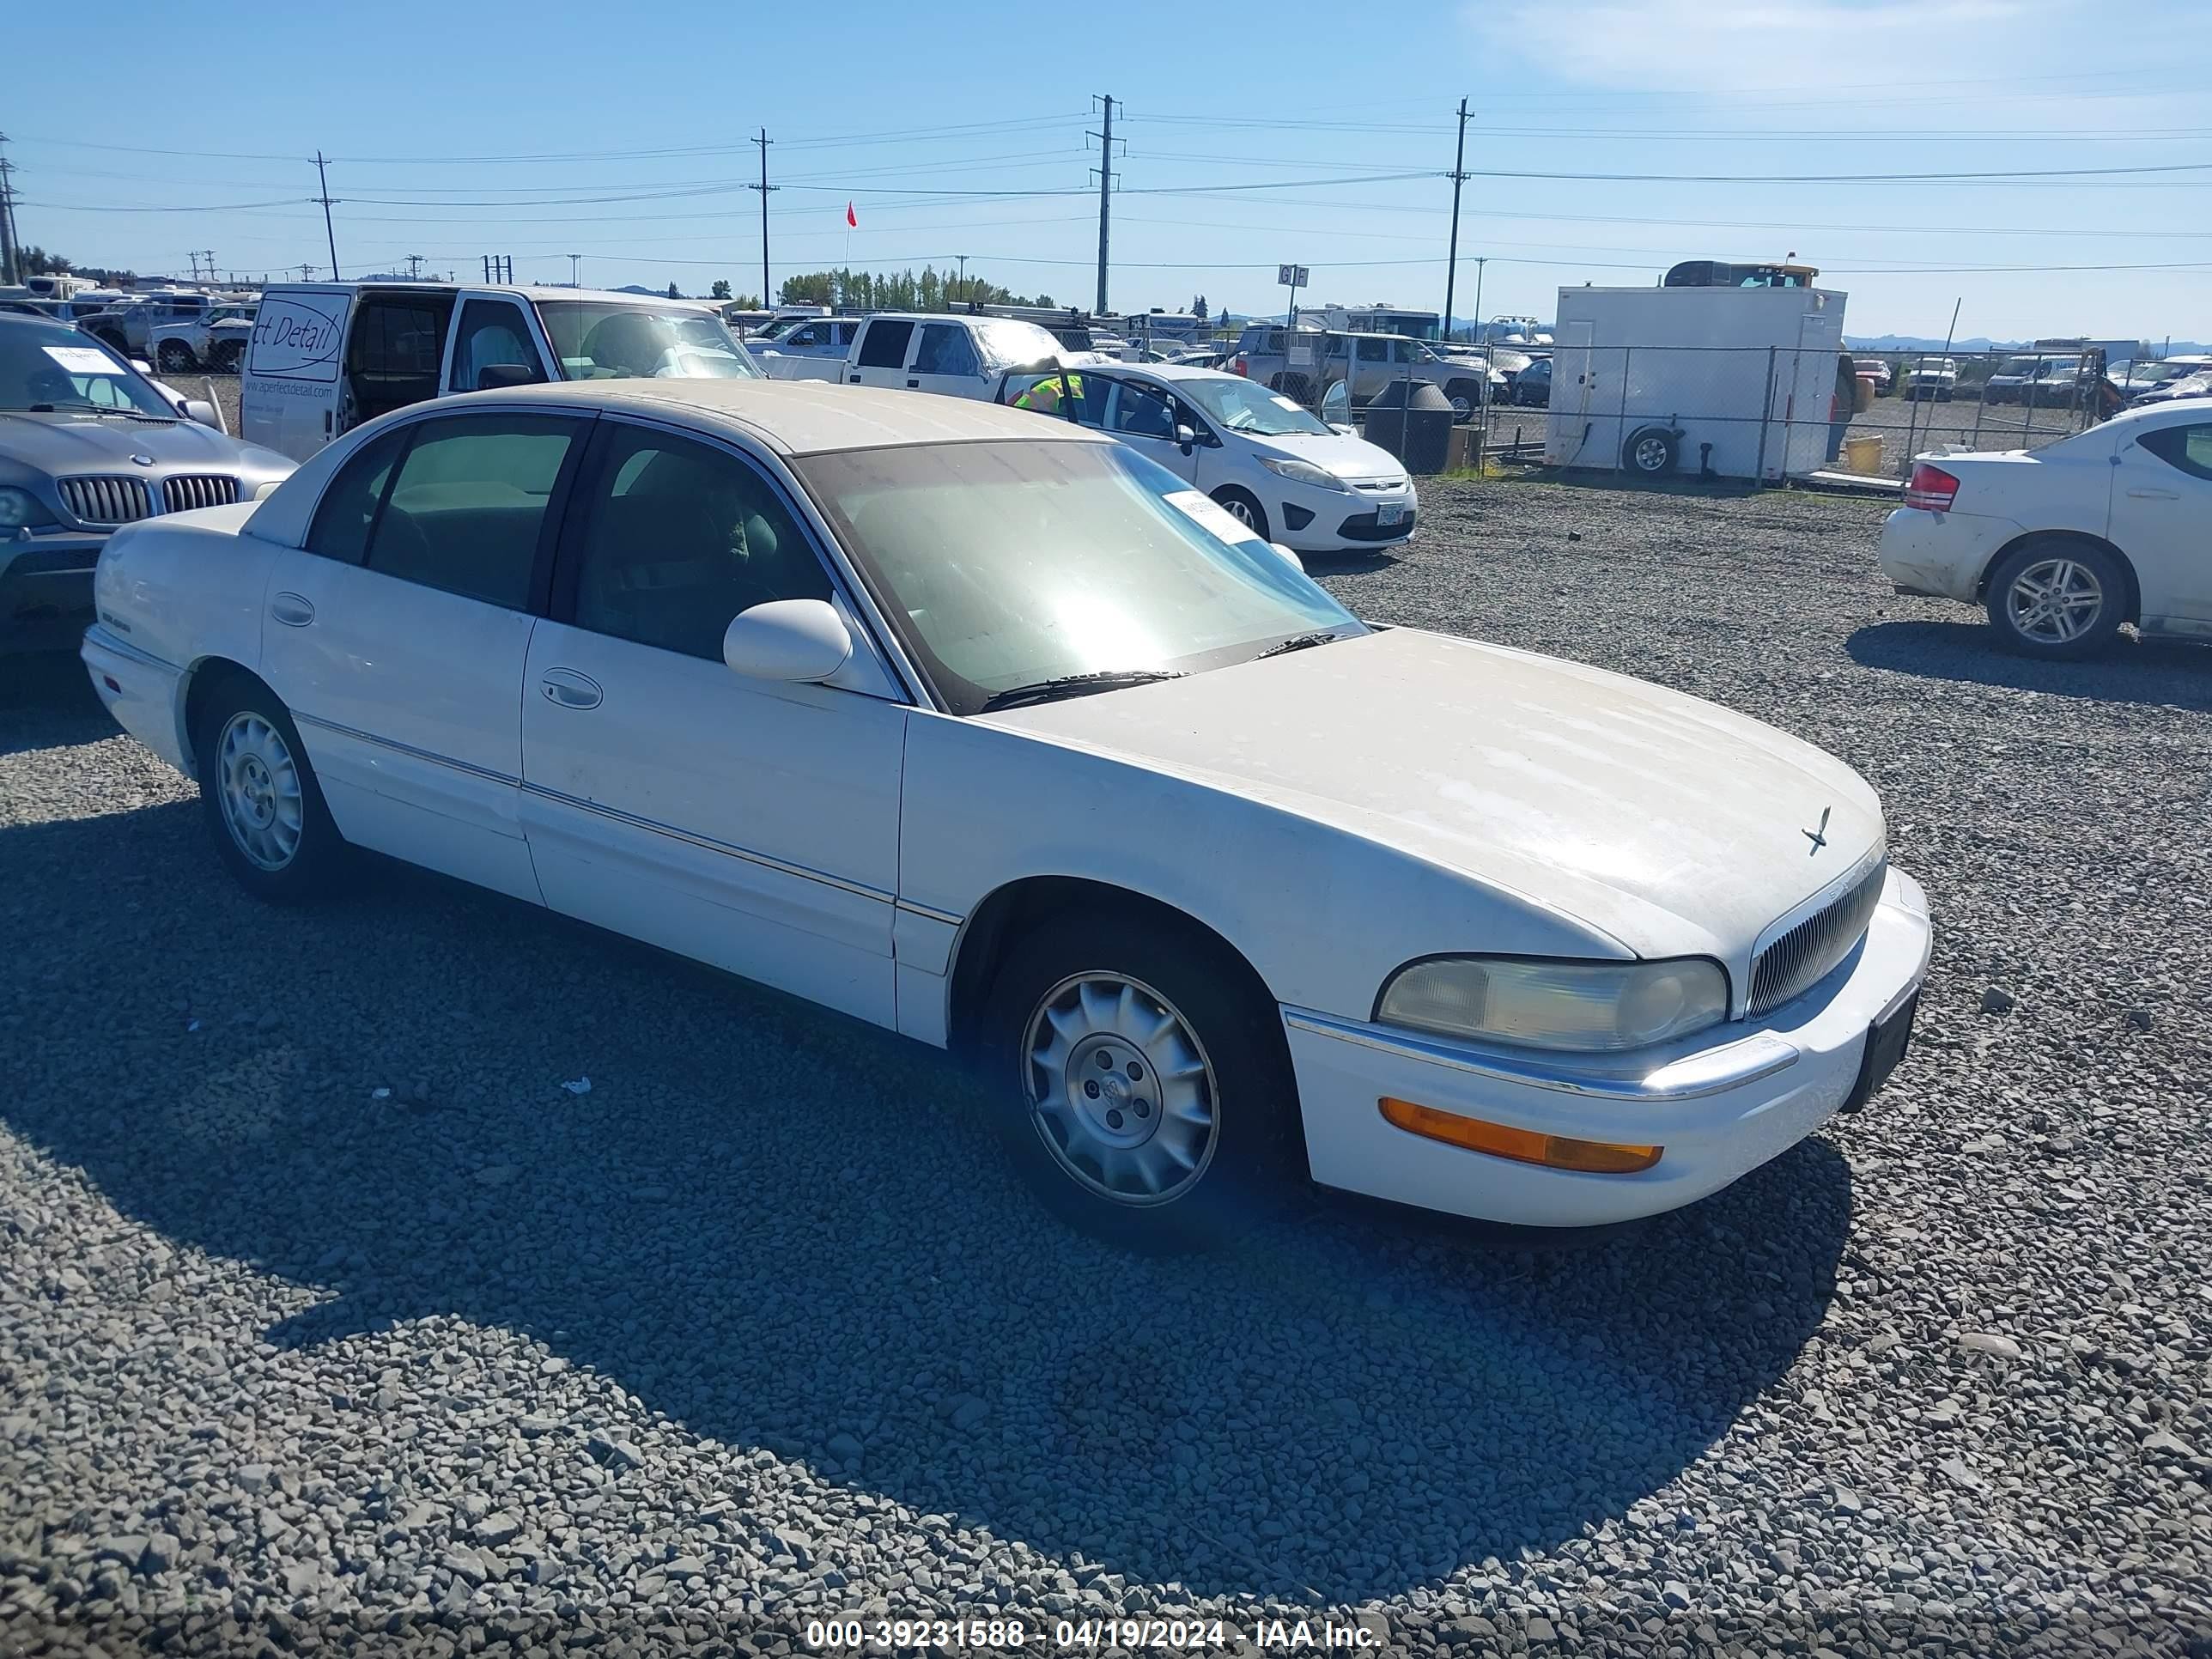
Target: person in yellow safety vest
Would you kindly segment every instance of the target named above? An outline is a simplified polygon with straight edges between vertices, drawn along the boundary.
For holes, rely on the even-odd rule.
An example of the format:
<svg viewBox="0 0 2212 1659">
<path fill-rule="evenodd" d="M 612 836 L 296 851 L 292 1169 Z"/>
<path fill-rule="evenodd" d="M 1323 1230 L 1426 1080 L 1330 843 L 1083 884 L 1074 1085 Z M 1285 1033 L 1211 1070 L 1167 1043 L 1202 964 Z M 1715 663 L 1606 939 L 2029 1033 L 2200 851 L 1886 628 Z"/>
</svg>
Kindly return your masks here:
<svg viewBox="0 0 2212 1659">
<path fill-rule="evenodd" d="M 1010 405 L 1049 415 L 1068 416 L 1071 404 L 1079 405 L 1085 397 L 1081 375 L 1063 371 L 1042 379 L 1012 400 Z"/>
</svg>

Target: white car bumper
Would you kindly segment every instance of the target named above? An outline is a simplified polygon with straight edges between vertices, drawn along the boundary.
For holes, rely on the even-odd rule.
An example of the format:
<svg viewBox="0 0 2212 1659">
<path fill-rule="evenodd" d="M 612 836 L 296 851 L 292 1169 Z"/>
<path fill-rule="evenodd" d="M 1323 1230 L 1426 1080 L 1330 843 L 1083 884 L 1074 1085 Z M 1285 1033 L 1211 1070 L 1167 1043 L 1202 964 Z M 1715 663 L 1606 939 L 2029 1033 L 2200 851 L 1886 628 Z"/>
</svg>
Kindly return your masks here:
<svg viewBox="0 0 2212 1659">
<path fill-rule="evenodd" d="M 87 629 L 80 653 L 95 690 L 111 714 L 125 730 L 180 771 L 191 771 L 185 749 L 180 690 L 185 672 L 128 644 L 102 624 Z"/>
<path fill-rule="evenodd" d="M 1300 552 L 1336 552 L 1350 549 L 1398 545 L 1410 539 L 1415 526 L 1419 499 L 1410 479 L 1401 488 L 1387 490 L 1323 489 L 1270 476 L 1262 496 L 1268 514 L 1270 538 Z"/>
<path fill-rule="evenodd" d="M 1878 556 L 1881 571 L 1899 588 L 1921 594 L 1974 603 L 1981 576 L 1997 551 L 2025 532 L 2015 521 L 1979 514 L 1936 512 L 1903 507 L 1887 515 L 1880 535 Z"/>
<path fill-rule="evenodd" d="M 1795 1146 L 1847 1103 L 1860 1081 L 1876 1023 L 1883 1023 L 1889 1063 L 1899 1054 L 1930 951 L 1931 929 L 1920 884 L 1893 867 L 1863 947 L 1816 986 L 1755 1021 L 1730 1023 L 1660 1051 L 1643 1075 L 1577 1073 L 1572 1057 L 1526 1051 L 1516 1056 L 1291 1007 L 1284 1010 L 1313 1177 L 1322 1184 L 1454 1214 L 1528 1226 L 1588 1226 L 1619 1222 L 1674 1209 L 1710 1194 Z M 1380 1114 L 1384 1096 L 1526 1131 L 1608 1143 L 1663 1147 L 1657 1164 L 1639 1174 L 1576 1173 L 1464 1149 L 1398 1128 Z"/>
</svg>

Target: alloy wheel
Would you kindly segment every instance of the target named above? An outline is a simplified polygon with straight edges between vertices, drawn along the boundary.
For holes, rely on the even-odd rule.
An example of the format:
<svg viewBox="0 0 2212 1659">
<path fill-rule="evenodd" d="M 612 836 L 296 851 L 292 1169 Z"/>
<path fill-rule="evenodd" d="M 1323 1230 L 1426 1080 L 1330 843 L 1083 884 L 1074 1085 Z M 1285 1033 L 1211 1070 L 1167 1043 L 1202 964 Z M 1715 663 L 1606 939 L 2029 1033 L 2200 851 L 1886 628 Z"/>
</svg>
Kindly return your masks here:
<svg viewBox="0 0 2212 1659">
<path fill-rule="evenodd" d="M 1139 1208 L 1170 1202 L 1191 1189 L 1205 1175 L 1219 1141 L 1218 1095 L 1213 1068 L 1200 1042 L 1181 1012 L 1154 988 L 1121 974 L 1096 969 L 1068 976 L 1042 997 L 1025 1027 L 1022 1048 L 1025 1090 L 1032 1125 L 1061 1170 L 1089 1191 L 1117 1204 Z"/>
<path fill-rule="evenodd" d="M 2106 599 L 2096 571 L 2079 560 L 2060 556 L 2040 560 L 2027 566 L 2014 577 L 2007 593 L 2007 609 L 2012 625 L 2023 637 L 2039 644 L 2056 646 L 2069 645 L 2089 631 L 2098 621 Z"/>
<path fill-rule="evenodd" d="M 221 805 L 224 822 L 240 851 L 258 867 L 272 872 L 286 868 L 298 852 L 305 821 L 305 799 L 299 768 L 283 735 L 260 713 L 241 709 L 226 724 L 218 742 L 217 758 Z"/>
</svg>

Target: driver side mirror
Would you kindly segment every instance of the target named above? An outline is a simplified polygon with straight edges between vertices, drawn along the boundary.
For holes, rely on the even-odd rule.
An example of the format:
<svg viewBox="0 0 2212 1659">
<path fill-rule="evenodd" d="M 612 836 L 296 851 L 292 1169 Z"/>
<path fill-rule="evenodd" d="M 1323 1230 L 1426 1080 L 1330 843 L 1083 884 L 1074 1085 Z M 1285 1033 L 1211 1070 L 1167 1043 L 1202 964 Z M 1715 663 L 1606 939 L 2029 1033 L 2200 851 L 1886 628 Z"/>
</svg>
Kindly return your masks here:
<svg viewBox="0 0 2212 1659">
<path fill-rule="evenodd" d="M 1174 436 L 1182 453 L 1187 457 L 1192 454 L 1198 441 L 1197 434 L 1193 427 L 1186 423 L 1179 423 L 1175 427 Z"/>
<path fill-rule="evenodd" d="M 808 599 L 770 601 L 751 606 L 733 617 L 726 630 L 723 648 L 725 664 L 734 672 L 753 678 L 797 683 L 823 681 L 842 668 L 853 654 L 853 637 L 836 610 L 824 600 Z"/>
<path fill-rule="evenodd" d="M 539 383 L 543 377 L 529 365 L 505 363 L 484 366 L 477 371 L 476 389 L 480 391 L 502 389 Z"/>
<path fill-rule="evenodd" d="M 206 399 L 185 399 L 180 404 L 183 414 L 189 420 L 228 434 L 217 404 Z"/>
</svg>

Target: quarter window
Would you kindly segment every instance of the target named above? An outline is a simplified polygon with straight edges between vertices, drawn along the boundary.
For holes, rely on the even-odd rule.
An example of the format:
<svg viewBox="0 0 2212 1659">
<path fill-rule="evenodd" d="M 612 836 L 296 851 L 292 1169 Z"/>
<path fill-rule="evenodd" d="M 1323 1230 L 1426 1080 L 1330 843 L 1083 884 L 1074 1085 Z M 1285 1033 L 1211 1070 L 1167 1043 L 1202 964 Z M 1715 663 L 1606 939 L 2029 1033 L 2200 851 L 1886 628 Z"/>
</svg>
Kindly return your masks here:
<svg viewBox="0 0 2212 1659">
<path fill-rule="evenodd" d="M 532 568 L 547 507 L 578 423 L 559 416 L 490 416 L 451 417 L 422 424 L 400 465 L 373 532 L 366 564 L 379 573 L 509 609 L 529 609 Z"/>
<path fill-rule="evenodd" d="M 2199 479 L 2212 480 L 2212 423 L 2171 427 L 2144 434 L 2137 441 L 2141 447 L 2180 471 Z"/>
<path fill-rule="evenodd" d="M 307 542 L 309 550 L 349 564 L 362 563 L 378 507 L 381 503 L 394 464 L 404 448 L 410 430 L 404 427 L 389 430 L 368 443 L 342 470 L 319 504 Z"/>
<path fill-rule="evenodd" d="M 896 369 L 903 368 L 914 325 L 908 321 L 872 322 L 862 334 L 859 360 L 859 367 Z"/>
<path fill-rule="evenodd" d="M 580 628 L 720 662 L 724 634 L 732 617 L 756 605 L 779 599 L 830 598 L 832 584 L 806 538 L 766 478 L 750 465 L 723 450 L 656 432 L 612 422 L 603 428 L 587 517 L 574 547 L 574 622 Z"/>
</svg>

